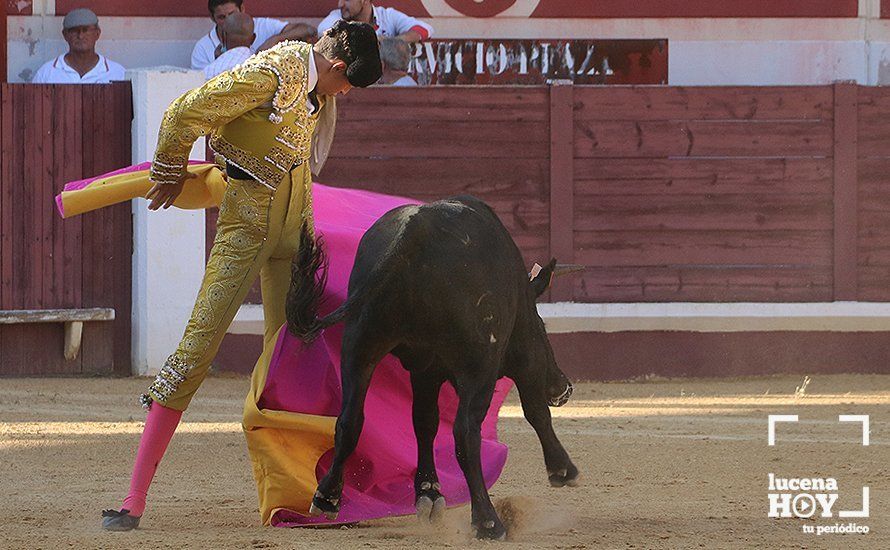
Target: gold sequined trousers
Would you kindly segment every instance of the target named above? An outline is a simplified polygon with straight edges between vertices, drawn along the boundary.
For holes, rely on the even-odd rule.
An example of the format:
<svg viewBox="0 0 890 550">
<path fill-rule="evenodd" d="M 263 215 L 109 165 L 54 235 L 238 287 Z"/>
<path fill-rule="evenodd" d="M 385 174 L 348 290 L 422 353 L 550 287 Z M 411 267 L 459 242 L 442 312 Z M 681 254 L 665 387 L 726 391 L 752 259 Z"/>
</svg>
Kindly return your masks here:
<svg viewBox="0 0 890 550">
<path fill-rule="evenodd" d="M 291 277 L 291 262 L 298 249 L 302 223 L 311 223 L 311 178 L 307 162 L 288 173 L 275 191 L 255 181 L 230 178 L 220 209 L 216 237 L 208 260 L 204 277 L 192 314 L 178 348 L 167 360 L 142 401 L 148 407 L 153 400 L 175 410 L 185 410 L 205 377 L 227 330 L 257 276 L 261 278 L 264 315 L 264 347 L 274 345 L 273 337 L 285 321 L 285 300 Z"/>
</svg>

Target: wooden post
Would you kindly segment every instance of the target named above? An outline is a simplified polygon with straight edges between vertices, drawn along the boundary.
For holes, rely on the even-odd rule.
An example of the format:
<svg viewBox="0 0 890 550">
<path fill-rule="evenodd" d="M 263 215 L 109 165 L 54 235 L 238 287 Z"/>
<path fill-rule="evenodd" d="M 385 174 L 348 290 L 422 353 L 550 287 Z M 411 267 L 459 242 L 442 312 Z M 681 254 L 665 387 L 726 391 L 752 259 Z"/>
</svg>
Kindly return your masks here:
<svg viewBox="0 0 890 550">
<path fill-rule="evenodd" d="M 556 258 L 559 263 L 569 264 L 574 262 L 574 195 L 573 184 L 574 172 L 573 163 L 574 147 L 573 132 L 573 86 L 571 80 L 559 80 L 551 83 L 550 90 L 550 248 L 551 256 Z M 554 280 L 551 287 L 550 302 L 571 301 L 573 297 L 573 280 L 569 277 Z"/>
<path fill-rule="evenodd" d="M 0 8 L 0 83 L 7 83 L 7 56 L 8 40 L 7 31 L 8 19 L 6 2 Z"/>
<path fill-rule="evenodd" d="M 83 322 L 79 321 L 75 321 L 73 322 L 66 322 L 64 326 L 64 356 L 66 360 L 71 361 L 77 357 L 81 346 L 83 327 Z"/>
<path fill-rule="evenodd" d="M 857 270 L 858 252 L 858 202 L 857 198 L 858 184 L 857 170 L 858 156 L 858 114 L 857 83 L 844 81 L 834 83 L 834 167 L 833 171 L 834 197 L 834 271 L 834 301 L 855 301 L 858 297 Z"/>
</svg>

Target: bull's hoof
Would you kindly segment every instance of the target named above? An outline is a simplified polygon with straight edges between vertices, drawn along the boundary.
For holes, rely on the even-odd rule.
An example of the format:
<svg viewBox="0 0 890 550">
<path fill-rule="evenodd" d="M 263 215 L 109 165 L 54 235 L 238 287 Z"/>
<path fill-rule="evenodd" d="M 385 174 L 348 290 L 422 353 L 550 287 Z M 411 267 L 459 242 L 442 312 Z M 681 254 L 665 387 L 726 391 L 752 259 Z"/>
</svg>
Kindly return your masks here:
<svg viewBox="0 0 890 550">
<path fill-rule="evenodd" d="M 476 538 L 478 539 L 502 541 L 506 539 L 507 530 L 499 520 L 488 520 L 476 526 Z"/>
<path fill-rule="evenodd" d="M 103 530 L 121 532 L 133 530 L 137 528 L 140 522 L 141 516 L 133 516 L 128 514 L 129 510 L 103 510 L 102 515 L 102 526 Z"/>
<path fill-rule="evenodd" d="M 578 486 L 579 473 L 577 469 L 574 465 L 570 465 L 568 469 L 563 469 L 553 472 L 548 472 L 548 477 L 551 487 L 563 487 L 565 486 L 574 487 Z"/>
<path fill-rule="evenodd" d="M 320 493 L 316 492 L 311 503 L 309 511 L 309 516 L 319 516 L 323 514 L 328 520 L 335 520 L 338 516 L 340 507 L 339 504 L 339 499 L 329 499 L 325 497 Z"/>
<path fill-rule="evenodd" d="M 444 498 L 440 491 L 441 487 L 438 481 L 424 481 L 415 484 L 416 496 L 415 507 L 417 518 L 423 522 L 436 523 L 440 521 L 444 515 L 446 507 L 446 503 Z"/>
<path fill-rule="evenodd" d="M 425 495 L 421 495 L 417 500 L 415 506 L 417 518 L 422 522 L 434 524 L 442 521 L 446 507 L 445 498 L 441 495 L 435 498 Z"/>
</svg>

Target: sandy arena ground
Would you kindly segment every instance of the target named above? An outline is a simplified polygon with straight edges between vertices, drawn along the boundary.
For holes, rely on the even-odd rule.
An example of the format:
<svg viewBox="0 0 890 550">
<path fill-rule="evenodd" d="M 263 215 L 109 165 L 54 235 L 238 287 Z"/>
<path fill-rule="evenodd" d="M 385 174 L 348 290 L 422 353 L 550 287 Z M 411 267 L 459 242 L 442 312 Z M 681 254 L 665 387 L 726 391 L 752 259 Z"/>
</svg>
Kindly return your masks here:
<svg viewBox="0 0 890 550">
<path fill-rule="evenodd" d="M 802 397 L 794 397 L 802 376 L 728 380 L 651 380 L 632 383 L 580 383 L 570 404 L 554 411 L 556 430 L 584 476 L 580 488 L 549 488 L 537 439 L 521 415 L 515 392 L 501 412 L 500 434 L 511 450 L 504 474 L 491 493 L 495 501 L 512 509 L 510 542 L 500 544 L 507 549 L 664 548 L 890 548 L 890 376 L 825 376 L 813 378 Z M 99 527 L 100 509 L 118 505 L 125 492 L 143 418 L 135 398 L 149 383 L 144 379 L 0 379 L 0 544 L 4 548 L 256 548 L 494 548 L 470 538 L 468 507 L 450 510 L 441 526 L 421 528 L 410 517 L 379 520 L 346 529 L 276 529 L 259 527 L 255 491 L 246 446 L 240 427 L 240 411 L 249 381 L 241 378 L 209 378 L 187 414 L 154 483 L 141 529 L 128 533 L 104 533 Z M 773 520 L 767 518 L 767 473 L 788 477 L 835 477 L 840 487 L 837 509 L 858 510 L 863 484 L 871 488 L 871 517 L 863 519 Z M 871 527 L 869 535 L 803 535 L 801 526 L 851 522 Z M 801 423 L 780 425 L 777 447 L 767 447 L 767 414 L 800 414 Z M 838 414 L 871 414 L 871 446 L 861 446 L 859 425 L 837 423 Z"/>
</svg>

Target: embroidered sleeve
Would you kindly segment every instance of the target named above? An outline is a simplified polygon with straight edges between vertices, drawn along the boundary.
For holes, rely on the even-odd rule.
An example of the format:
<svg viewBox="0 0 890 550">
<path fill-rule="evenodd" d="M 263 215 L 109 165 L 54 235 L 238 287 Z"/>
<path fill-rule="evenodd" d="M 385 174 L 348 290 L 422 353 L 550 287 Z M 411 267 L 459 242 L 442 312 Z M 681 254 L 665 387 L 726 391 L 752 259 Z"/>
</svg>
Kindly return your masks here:
<svg viewBox="0 0 890 550">
<path fill-rule="evenodd" d="M 276 93 L 279 81 L 273 72 L 261 69 L 224 72 L 201 86 L 182 95 L 169 106 L 162 120 L 157 148 L 151 168 L 150 179 L 153 183 L 176 184 L 188 161 L 189 153 L 195 140 L 245 113 L 270 101 Z"/>
</svg>

